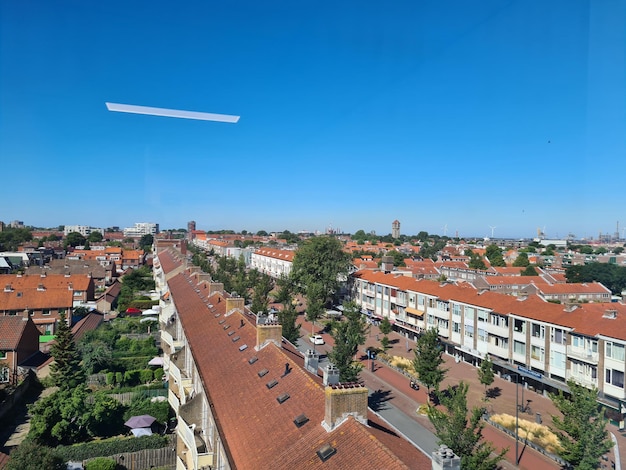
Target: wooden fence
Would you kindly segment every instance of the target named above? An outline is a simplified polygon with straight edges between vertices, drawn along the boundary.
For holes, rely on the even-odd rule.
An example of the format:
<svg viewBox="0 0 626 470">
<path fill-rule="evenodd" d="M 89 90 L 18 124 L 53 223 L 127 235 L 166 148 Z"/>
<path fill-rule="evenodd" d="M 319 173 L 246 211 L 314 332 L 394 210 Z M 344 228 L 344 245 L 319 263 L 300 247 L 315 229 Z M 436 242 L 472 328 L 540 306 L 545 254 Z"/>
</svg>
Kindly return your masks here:
<svg viewBox="0 0 626 470">
<path fill-rule="evenodd" d="M 115 393 L 109 395 L 117 400 L 121 403 L 125 405 L 130 404 L 133 398 L 137 396 L 148 398 L 159 397 L 168 397 L 168 389 L 162 388 L 164 389 L 150 389 L 120 393 L 115 394 Z M 90 394 L 85 401 L 92 404 L 94 401 L 94 397 Z"/>
</svg>

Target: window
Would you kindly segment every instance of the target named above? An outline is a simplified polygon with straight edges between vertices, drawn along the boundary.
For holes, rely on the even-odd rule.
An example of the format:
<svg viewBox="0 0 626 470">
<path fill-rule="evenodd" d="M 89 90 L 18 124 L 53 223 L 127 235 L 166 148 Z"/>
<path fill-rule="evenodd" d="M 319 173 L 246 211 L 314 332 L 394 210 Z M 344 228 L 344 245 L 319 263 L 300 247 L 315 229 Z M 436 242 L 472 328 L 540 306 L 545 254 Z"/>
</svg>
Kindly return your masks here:
<svg viewBox="0 0 626 470">
<path fill-rule="evenodd" d="M 545 353 L 544 348 L 537 346 L 532 345 L 534 346 L 531 346 L 531 358 L 535 360 L 542 361 L 543 363 L 544 359 L 544 355 Z"/>
<path fill-rule="evenodd" d="M 550 362 L 551 366 L 562 369 L 565 369 L 566 365 L 566 356 L 565 354 L 561 352 L 551 351 L 550 354 Z"/>
<path fill-rule="evenodd" d="M 514 353 L 521 355 L 525 355 L 526 353 L 526 344 L 519 341 L 514 341 L 514 345 L 513 349 Z"/>
<path fill-rule="evenodd" d="M 605 378 L 605 382 L 612 385 L 620 388 L 624 388 L 624 372 L 619 370 L 611 369 L 606 369 Z"/>
<path fill-rule="evenodd" d="M 453 306 L 453 315 L 458 316 L 460 316 L 461 312 L 461 308 L 459 304 L 454 303 Z"/>
<path fill-rule="evenodd" d="M 486 330 L 479 328 L 478 331 L 478 340 L 484 342 L 488 341 L 487 340 L 487 335 Z"/>
<path fill-rule="evenodd" d="M 611 342 L 606 342 L 606 357 L 611 358 L 617 360 L 624 361 L 625 357 L 625 351 L 624 346 L 625 345 Z"/>
<path fill-rule="evenodd" d="M 0 383 L 8 383 L 9 381 L 9 368 L 7 367 L 0 367 Z"/>
<path fill-rule="evenodd" d="M 453 332 L 456 333 L 460 333 L 460 323 L 456 322 L 453 322 Z"/>
<path fill-rule="evenodd" d="M 487 322 L 488 318 L 488 312 L 480 310 L 479 312 L 478 310 L 478 321 L 481 322 Z"/>
<path fill-rule="evenodd" d="M 389 287 L 385 287 L 384 290 L 384 295 L 388 296 L 390 292 L 390 291 Z"/>
<path fill-rule="evenodd" d="M 43 309 L 42 314 L 45 315 L 50 315 L 50 309 Z"/>
<path fill-rule="evenodd" d="M 531 325 L 531 336 L 537 338 L 541 338 L 541 339 L 545 338 L 545 327 L 546 326 L 533 323 Z"/>
<path fill-rule="evenodd" d="M 552 328 L 552 332 L 551 339 L 553 343 L 560 344 L 566 344 L 566 333 L 564 330 L 557 328 Z"/>
<path fill-rule="evenodd" d="M 526 322 L 523 320 L 519 319 L 515 319 L 514 322 L 514 331 L 517 332 L 525 333 L 525 329 Z"/>
<path fill-rule="evenodd" d="M 418 295 L 417 297 L 417 301 L 418 305 L 423 306 L 425 301 L 425 299 L 423 295 Z"/>
<path fill-rule="evenodd" d="M 474 327 L 470 325 L 466 325 L 464 326 L 465 336 L 469 338 L 473 338 L 474 336 Z"/>
<path fill-rule="evenodd" d="M 7 358 L 7 352 L 5 351 L 1 351 L 0 349 L 0 360 L 3 360 Z"/>
<path fill-rule="evenodd" d="M 469 320 L 473 320 L 475 315 L 475 309 L 471 307 L 466 307 L 465 310 L 465 318 Z"/>
</svg>

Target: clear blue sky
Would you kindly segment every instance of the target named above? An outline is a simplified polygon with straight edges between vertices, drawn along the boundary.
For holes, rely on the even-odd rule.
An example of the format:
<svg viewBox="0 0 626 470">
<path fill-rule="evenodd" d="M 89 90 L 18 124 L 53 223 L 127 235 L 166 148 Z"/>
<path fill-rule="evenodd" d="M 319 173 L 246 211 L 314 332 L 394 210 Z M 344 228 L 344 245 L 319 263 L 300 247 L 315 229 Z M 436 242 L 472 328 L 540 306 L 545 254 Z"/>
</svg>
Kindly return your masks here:
<svg viewBox="0 0 626 470">
<path fill-rule="evenodd" d="M 323 230 L 329 226 L 351 232 L 361 229 L 390 234 L 392 220 L 400 219 L 402 234 L 431 233 L 466 236 L 494 236 L 532 237 L 543 226 L 547 236 L 597 236 L 626 226 L 626 0 L 408 1 L 386 2 L 131 1 L 43 1 L 7 0 L 0 2 L 0 220 L 44 227 L 71 224 L 126 227 L 136 222 L 158 222 L 162 228 L 182 228 L 191 219 L 203 230 Z M 106 101 L 242 116 L 238 124 L 230 124 L 108 112 Z"/>
</svg>

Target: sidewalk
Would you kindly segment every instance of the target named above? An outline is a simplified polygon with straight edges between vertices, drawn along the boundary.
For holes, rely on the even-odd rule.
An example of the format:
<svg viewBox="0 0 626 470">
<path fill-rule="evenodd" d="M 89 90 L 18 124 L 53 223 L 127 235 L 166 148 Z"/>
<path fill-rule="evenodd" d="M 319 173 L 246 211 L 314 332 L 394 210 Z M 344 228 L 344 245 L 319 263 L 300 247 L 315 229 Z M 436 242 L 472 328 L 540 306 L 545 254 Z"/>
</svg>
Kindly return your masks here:
<svg viewBox="0 0 626 470">
<path fill-rule="evenodd" d="M 424 387 L 417 391 L 410 388 L 409 378 L 375 360 L 375 372 L 369 371 L 369 360 L 363 360 L 364 366 L 361 376 L 368 388 L 386 393 L 388 402 L 412 418 L 425 428 L 434 432 L 432 425 L 426 416 L 418 415 L 416 411 L 420 404 L 426 403 L 426 391 Z M 551 416 L 558 413 L 551 400 L 542 395 L 496 376 L 494 382 L 489 388 L 495 388 L 497 397 L 491 398 L 486 405 L 491 414 L 504 413 L 515 417 L 517 392 L 519 404 L 528 402 L 532 410 L 532 414 L 519 412 L 519 418 L 534 422 L 538 412 L 541 416 L 542 424 L 552 426 Z M 509 448 L 505 457 L 508 461 L 501 466 L 506 469 L 537 469 L 561 468 L 556 462 L 531 448 L 525 446 L 521 440 L 517 446 L 520 456 L 519 467 L 515 467 L 515 438 L 487 424 L 483 431 L 485 440 L 493 443 L 497 449 Z M 448 370 L 441 388 L 457 384 L 462 380 L 469 384 L 468 407 L 485 406 L 484 398 L 485 388 L 479 381 L 476 367 L 466 362 L 455 362 L 454 358 L 444 354 L 445 366 Z M 410 359 L 414 358 L 413 348 L 415 343 L 396 332 L 391 332 L 389 338 L 391 343 L 387 353 L 392 356 L 400 356 Z M 382 336 L 378 327 L 372 325 L 362 350 L 370 346 L 379 347 Z M 626 436 L 622 435 L 614 425 L 608 425 L 608 431 L 616 437 L 620 456 L 626 456 Z M 311 324 L 299 317 L 303 325 L 301 331 L 304 337 L 311 332 Z M 328 349 L 332 348 L 333 339 L 327 334 L 323 334 Z M 609 467 L 615 456 L 611 453 L 611 459 L 605 463 Z M 620 469 L 620 462 L 616 462 L 616 468 Z M 317 325 L 316 332 L 322 329 Z"/>
</svg>

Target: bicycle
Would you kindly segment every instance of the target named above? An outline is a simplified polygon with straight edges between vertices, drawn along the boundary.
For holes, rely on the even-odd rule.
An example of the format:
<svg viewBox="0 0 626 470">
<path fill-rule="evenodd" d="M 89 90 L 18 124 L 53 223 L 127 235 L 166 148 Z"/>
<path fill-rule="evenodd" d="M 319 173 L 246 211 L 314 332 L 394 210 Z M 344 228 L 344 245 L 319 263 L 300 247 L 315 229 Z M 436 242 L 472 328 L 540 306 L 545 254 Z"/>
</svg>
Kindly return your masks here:
<svg viewBox="0 0 626 470">
<path fill-rule="evenodd" d="M 523 413 L 533 414 L 531 407 L 530 406 L 530 401 L 532 400 L 527 400 L 527 401 L 526 405 L 518 405 L 518 410 Z"/>
</svg>

